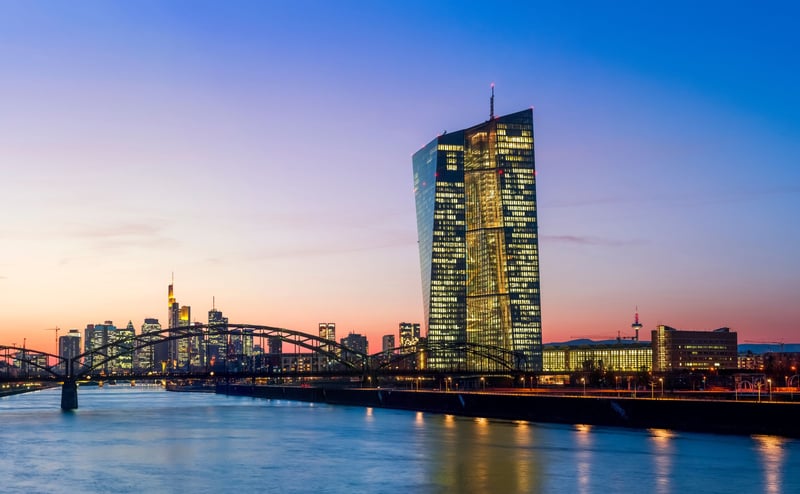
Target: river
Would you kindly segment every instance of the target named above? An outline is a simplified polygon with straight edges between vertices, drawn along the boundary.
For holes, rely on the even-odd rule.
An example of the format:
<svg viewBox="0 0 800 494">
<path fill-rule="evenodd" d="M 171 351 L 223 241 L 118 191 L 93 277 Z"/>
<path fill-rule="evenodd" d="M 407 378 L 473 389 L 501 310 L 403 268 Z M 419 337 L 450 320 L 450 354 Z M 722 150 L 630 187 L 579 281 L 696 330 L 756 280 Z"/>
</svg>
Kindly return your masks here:
<svg viewBox="0 0 800 494">
<path fill-rule="evenodd" d="M 0 476 L 3 492 L 48 493 L 76 492 L 155 493 L 230 492 L 323 493 L 583 493 L 644 492 L 665 493 L 800 492 L 800 441 L 771 436 L 727 436 L 643 430 L 498 421 L 386 409 L 352 407 L 207 394 L 165 392 L 160 388 L 116 386 L 80 388 L 80 408 L 73 412 L 61 412 L 59 389 L 0 398 Z"/>
</svg>

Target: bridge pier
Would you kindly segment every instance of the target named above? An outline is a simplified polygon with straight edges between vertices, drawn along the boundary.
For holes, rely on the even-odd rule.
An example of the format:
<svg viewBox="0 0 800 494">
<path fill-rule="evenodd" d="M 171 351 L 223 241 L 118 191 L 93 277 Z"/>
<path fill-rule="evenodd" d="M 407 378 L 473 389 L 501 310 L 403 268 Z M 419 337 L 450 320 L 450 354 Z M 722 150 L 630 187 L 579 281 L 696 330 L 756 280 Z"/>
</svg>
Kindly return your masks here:
<svg viewBox="0 0 800 494">
<path fill-rule="evenodd" d="M 65 380 L 62 386 L 61 406 L 62 410 L 73 410 L 78 408 L 78 390 L 77 381 L 72 378 Z"/>
</svg>

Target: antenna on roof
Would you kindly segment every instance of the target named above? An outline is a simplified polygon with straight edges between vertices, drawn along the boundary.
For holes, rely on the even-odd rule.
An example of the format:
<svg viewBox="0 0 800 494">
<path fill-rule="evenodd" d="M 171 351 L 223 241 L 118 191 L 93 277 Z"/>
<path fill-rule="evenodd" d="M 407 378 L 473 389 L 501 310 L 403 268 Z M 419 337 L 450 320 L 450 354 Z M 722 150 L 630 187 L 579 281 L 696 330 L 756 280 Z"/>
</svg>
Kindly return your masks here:
<svg viewBox="0 0 800 494">
<path fill-rule="evenodd" d="M 494 83 L 491 83 L 491 88 L 490 109 L 490 120 L 494 119 Z"/>
</svg>

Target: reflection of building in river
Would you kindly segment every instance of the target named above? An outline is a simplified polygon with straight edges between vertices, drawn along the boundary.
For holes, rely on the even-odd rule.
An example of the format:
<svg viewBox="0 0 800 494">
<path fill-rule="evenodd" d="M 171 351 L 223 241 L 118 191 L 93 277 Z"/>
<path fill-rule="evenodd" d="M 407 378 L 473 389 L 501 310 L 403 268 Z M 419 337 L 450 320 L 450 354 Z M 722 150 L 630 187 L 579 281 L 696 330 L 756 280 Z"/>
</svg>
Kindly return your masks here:
<svg viewBox="0 0 800 494">
<path fill-rule="evenodd" d="M 441 492 L 450 492 L 483 494 L 488 493 L 523 493 L 544 491 L 544 467 L 539 448 L 533 447 L 536 443 L 536 432 L 534 427 L 524 421 L 512 423 L 490 421 L 484 418 L 471 418 L 425 414 L 424 419 L 418 414 L 416 422 L 424 421 L 426 429 L 431 428 L 425 437 L 430 441 L 425 450 L 430 452 L 430 475 Z"/>
</svg>

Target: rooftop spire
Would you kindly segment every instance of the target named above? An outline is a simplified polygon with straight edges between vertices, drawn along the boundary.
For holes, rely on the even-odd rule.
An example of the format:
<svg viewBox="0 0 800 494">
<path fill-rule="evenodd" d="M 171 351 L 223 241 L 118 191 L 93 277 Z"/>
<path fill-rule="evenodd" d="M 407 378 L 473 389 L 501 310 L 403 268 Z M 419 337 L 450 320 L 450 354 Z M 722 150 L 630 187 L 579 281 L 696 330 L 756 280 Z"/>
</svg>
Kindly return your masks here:
<svg viewBox="0 0 800 494">
<path fill-rule="evenodd" d="M 490 108 L 490 120 L 493 120 L 494 118 L 494 83 L 491 83 L 491 87 Z"/>
</svg>

